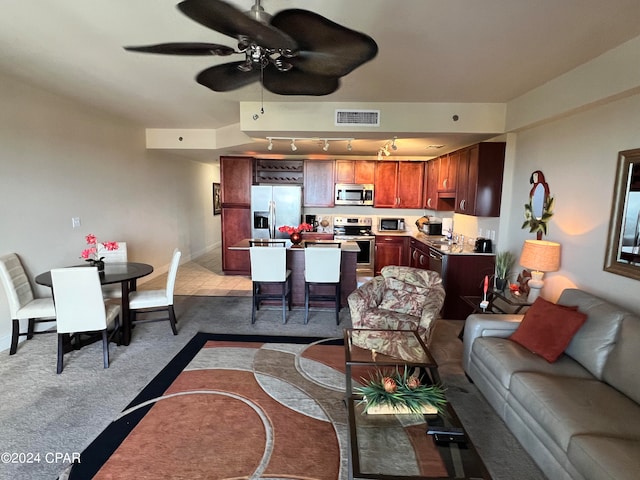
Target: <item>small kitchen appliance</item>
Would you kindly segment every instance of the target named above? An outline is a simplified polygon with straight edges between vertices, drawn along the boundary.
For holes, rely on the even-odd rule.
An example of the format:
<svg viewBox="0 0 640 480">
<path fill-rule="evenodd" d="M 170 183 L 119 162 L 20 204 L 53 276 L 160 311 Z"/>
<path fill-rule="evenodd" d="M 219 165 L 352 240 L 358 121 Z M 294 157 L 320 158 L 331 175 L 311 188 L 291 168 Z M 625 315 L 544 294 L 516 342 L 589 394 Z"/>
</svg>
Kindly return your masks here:
<svg viewBox="0 0 640 480">
<path fill-rule="evenodd" d="M 443 229 L 443 225 L 441 220 L 432 217 L 424 216 L 419 218 L 415 223 L 419 231 L 428 235 L 442 235 Z"/>
<path fill-rule="evenodd" d="M 379 218 L 379 226 L 378 231 L 405 231 L 405 223 L 404 218 Z"/>
<path fill-rule="evenodd" d="M 492 253 L 492 242 L 490 239 L 482 238 L 477 238 L 475 242 L 474 252 L 479 253 Z"/>
</svg>

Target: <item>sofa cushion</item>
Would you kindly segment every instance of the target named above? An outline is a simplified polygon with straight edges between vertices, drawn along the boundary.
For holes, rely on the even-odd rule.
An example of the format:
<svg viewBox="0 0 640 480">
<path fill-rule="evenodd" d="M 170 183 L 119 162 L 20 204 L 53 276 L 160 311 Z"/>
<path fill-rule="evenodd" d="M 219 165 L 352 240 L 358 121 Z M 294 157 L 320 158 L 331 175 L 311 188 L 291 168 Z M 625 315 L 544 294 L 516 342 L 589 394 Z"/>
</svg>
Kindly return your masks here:
<svg viewBox="0 0 640 480">
<path fill-rule="evenodd" d="M 605 381 L 640 404 L 640 370 L 637 363 L 640 358 L 640 318 L 629 314 L 624 317 L 620 327 L 615 345 L 608 357 L 603 372 L 603 380 Z"/>
<path fill-rule="evenodd" d="M 631 439 L 605 436 L 577 435 L 571 439 L 568 451 L 568 456 L 575 468 L 588 480 L 627 480 L 637 479 L 640 471 L 640 439 Z"/>
<path fill-rule="evenodd" d="M 576 289 L 565 289 L 557 302 L 564 305 L 577 305 L 580 311 L 588 315 L 586 322 L 574 336 L 566 349 L 566 353 L 579 362 L 597 378 L 602 379 L 604 367 L 608 356 L 614 347 L 623 318 L 630 314 L 622 309 L 586 292 Z"/>
<path fill-rule="evenodd" d="M 572 436 L 582 434 L 590 434 L 636 438 L 640 429 L 640 406 L 627 397 L 605 383 L 592 378 L 590 379 L 563 377 L 531 372 L 517 372 L 512 377 L 510 391 L 511 397 L 516 399 L 536 420 L 542 429 L 566 452 Z"/>
<path fill-rule="evenodd" d="M 475 362 L 483 364 L 499 381 L 505 389 L 509 388 L 512 375 L 517 372 L 525 371 L 545 373 L 551 375 L 574 377 L 587 379 L 592 378 L 591 374 L 575 361 L 564 354 L 557 362 L 552 364 L 516 343 L 504 338 L 488 337 L 480 337 L 475 340 L 472 346 L 472 350 Z"/>
<path fill-rule="evenodd" d="M 406 283 L 394 278 L 385 278 L 385 287 L 379 308 L 420 317 L 423 309 L 428 297 L 429 289 L 425 287 L 421 287 Z"/>
<path fill-rule="evenodd" d="M 575 308 L 554 304 L 539 297 L 527 311 L 519 327 L 509 338 L 550 362 L 555 362 L 564 351 L 574 335 L 586 320 L 587 316 L 579 312 Z"/>
</svg>

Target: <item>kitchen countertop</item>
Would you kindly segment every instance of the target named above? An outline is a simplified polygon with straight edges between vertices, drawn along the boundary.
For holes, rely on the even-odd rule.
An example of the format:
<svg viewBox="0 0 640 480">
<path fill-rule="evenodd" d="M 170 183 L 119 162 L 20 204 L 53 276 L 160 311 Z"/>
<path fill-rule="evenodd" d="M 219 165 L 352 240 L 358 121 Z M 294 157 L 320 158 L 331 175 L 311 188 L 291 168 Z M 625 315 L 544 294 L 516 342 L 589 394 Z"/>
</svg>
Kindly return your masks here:
<svg viewBox="0 0 640 480">
<path fill-rule="evenodd" d="M 479 255 L 492 256 L 496 253 L 484 253 L 474 252 L 474 245 L 466 244 L 461 252 L 456 245 L 449 246 L 448 243 L 442 243 L 446 241 L 444 236 L 440 235 L 428 235 L 414 229 L 402 231 L 382 231 L 375 229 L 371 232 L 376 235 L 393 236 L 400 236 L 413 238 L 429 246 L 438 250 L 444 254 L 457 255 Z"/>
<path fill-rule="evenodd" d="M 343 241 L 337 240 L 341 242 L 341 247 L 342 251 L 347 252 L 360 252 L 360 248 L 356 242 L 350 241 Z M 246 238 L 228 248 L 231 250 L 248 250 L 250 247 L 249 243 L 251 239 Z M 294 246 L 290 240 L 286 240 L 285 248 L 295 250 L 303 250 L 304 246 L 304 240 L 302 244 Z M 336 241 L 336 240 L 313 240 L 314 242 L 319 243 L 325 242 L 332 243 Z"/>
</svg>

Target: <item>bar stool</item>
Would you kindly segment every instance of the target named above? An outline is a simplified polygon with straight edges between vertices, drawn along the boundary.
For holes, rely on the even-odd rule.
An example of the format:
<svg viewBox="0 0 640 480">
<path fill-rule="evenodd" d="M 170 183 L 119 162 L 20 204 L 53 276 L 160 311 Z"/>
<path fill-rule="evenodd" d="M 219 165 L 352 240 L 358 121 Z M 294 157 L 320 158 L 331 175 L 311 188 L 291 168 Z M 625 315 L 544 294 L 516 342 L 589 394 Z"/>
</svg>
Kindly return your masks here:
<svg viewBox="0 0 640 480">
<path fill-rule="evenodd" d="M 322 300 L 335 302 L 336 325 L 340 325 L 339 314 L 341 304 L 341 285 L 340 280 L 341 252 L 340 243 L 336 242 L 332 243 L 328 242 L 317 243 L 313 242 L 305 242 L 305 314 L 304 323 L 308 324 L 309 304 L 310 300 Z M 311 286 L 318 287 L 325 285 L 333 285 L 335 289 L 333 294 L 321 293 L 311 293 Z"/>
<path fill-rule="evenodd" d="M 260 241 L 249 248 L 250 252 L 252 287 L 252 315 L 251 324 L 255 323 L 256 310 L 259 310 L 260 302 L 265 299 L 281 299 L 283 324 L 286 323 L 286 315 L 285 304 L 288 298 L 288 308 L 290 311 L 292 307 L 291 284 L 291 271 L 286 268 L 286 249 L 282 241 L 278 242 Z M 270 285 L 275 286 L 279 286 L 279 292 L 264 292 L 263 288 Z"/>
</svg>

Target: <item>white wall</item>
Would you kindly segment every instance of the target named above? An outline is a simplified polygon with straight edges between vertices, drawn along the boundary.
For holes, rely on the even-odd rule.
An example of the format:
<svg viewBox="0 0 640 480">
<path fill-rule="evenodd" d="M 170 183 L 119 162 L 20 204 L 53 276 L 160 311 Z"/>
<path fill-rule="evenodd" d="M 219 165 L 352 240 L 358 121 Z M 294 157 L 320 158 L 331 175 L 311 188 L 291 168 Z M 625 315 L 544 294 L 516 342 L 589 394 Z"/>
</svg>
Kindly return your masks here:
<svg viewBox="0 0 640 480">
<path fill-rule="evenodd" d="M 523 220 L 523 205 L 527 203 L 530 188 L 529 177 L 534 170 L 542 170 L 555 201 L 554 215 L 551 219 L 547 239 L 562 243 L 561 271 L 546 274 L 542 296 L 555 301 L 564 288 L 575 286 L 611 300 L 640 313 L 639 281 L 602 271 L 613 198 L 618 151 L 640 147 L 640 95 L 635 95 L 578 113 L 517 134 L 512 205 L 513 209 L 506 223 L 507 231 L 501 231 L 501 236 L 507 240 L 500 247 L 511 250 L 519 255 L 524 239 L 535 237 L 521 228 Z"/>
<path fill-rule="evenodd" d="M 19 254 L 31 277 L 51 268 L 81 263 L 79 256 L 84 246 L 84 236 L 92 232 L 101 240 L 127 241 L 129 260 L 153 264 L 157 274 L 166 271 L 173 248 L 182 248 L 184 261 L 220 243 L 220 217 L 212 214 L 212 182 L 219 182 L 219 168 L 165 153 L 145 150 L 145 128 L 91 108 L 26 85 L 13 78 L 0 75 L 0 222 L 0 255 L 12 252 Z M 0 284 L 0 351 L 8 347 L 11 328 L 6 296 Z M 72 230 L 71 217 L 81 217 L 82 227 Z M 37 287 L 38 294 L 50 294 L 47 288 Z"/>
</svg>

